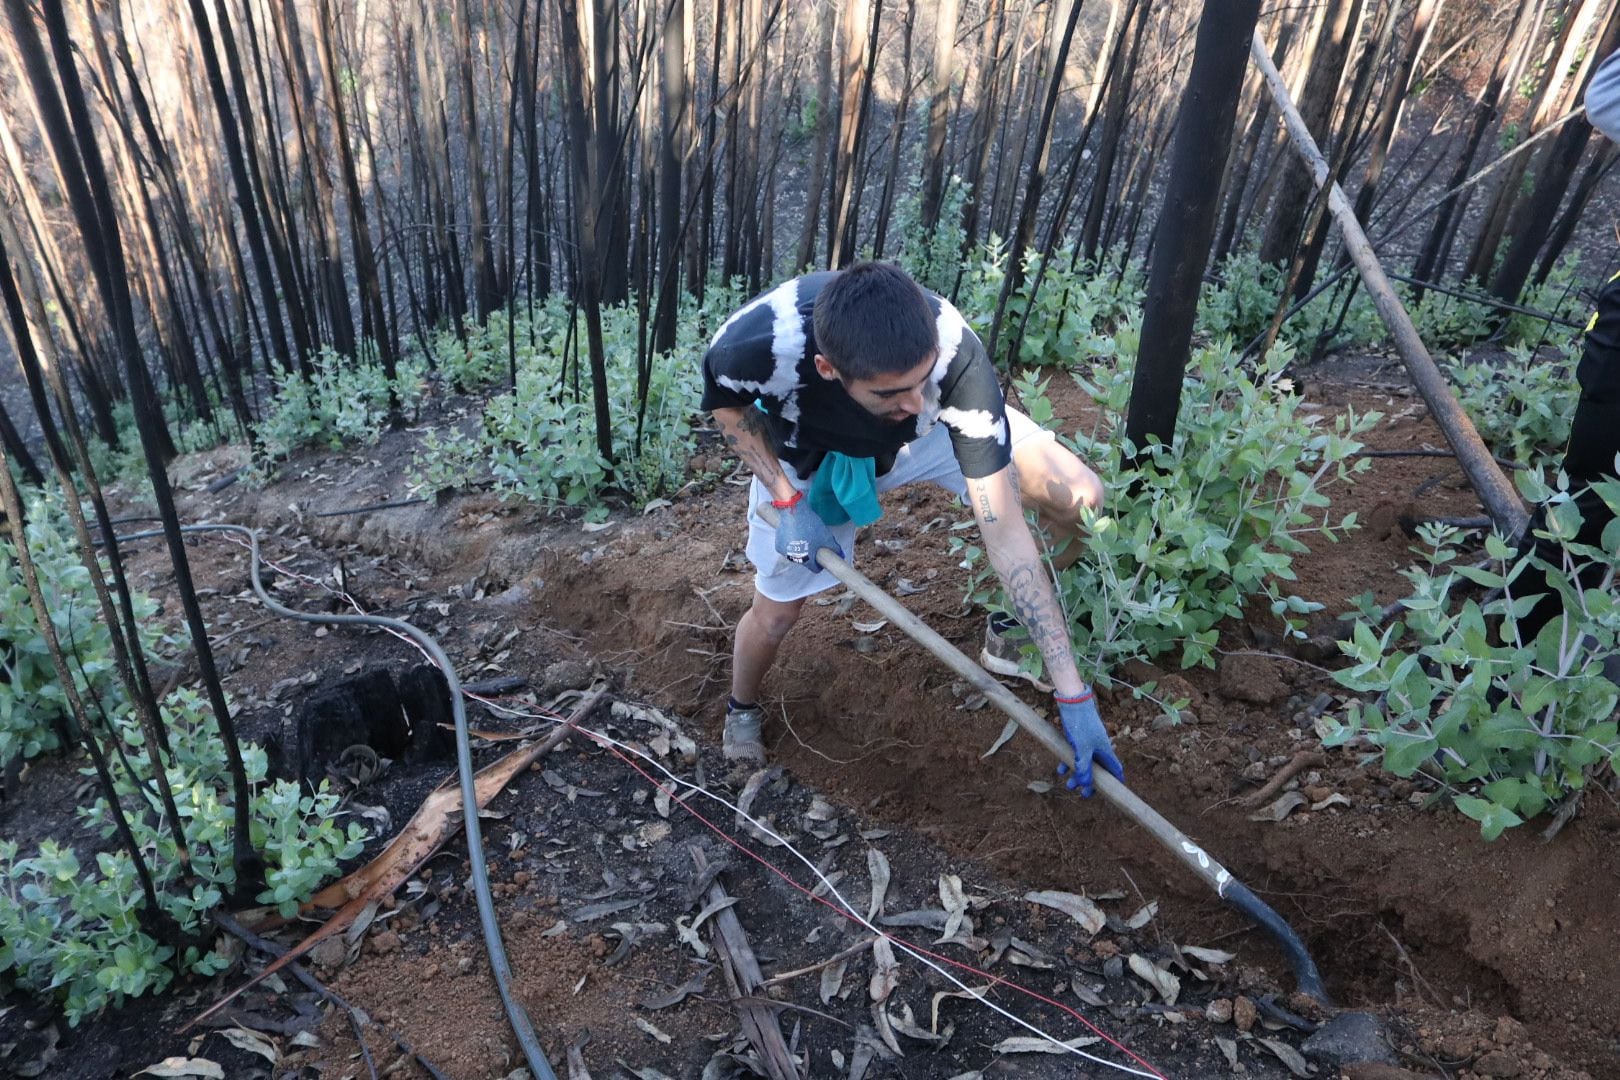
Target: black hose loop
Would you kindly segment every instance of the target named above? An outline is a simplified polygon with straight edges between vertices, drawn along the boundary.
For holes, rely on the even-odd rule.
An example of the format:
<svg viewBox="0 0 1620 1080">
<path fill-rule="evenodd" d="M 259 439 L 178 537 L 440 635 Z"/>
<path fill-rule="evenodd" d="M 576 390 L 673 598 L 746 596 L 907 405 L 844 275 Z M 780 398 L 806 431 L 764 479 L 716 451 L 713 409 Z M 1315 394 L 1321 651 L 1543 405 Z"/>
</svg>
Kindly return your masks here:
<svg viewBox="0 0 1620 1080">
<path fill-rule="evenodd" d="M 310 623 L 381 627 L 401 633 L 420 646 L 440 669 L 447 683 L 455 727 L 458 771 L 463 802 L 463 817 L 476 904 L 492 971 L 503 1007 L 535 1080 L 558 1080 L 539 1043 L 528 1013 L 514 995 L 510 985 L 512 973 L 495 914 L 481 834 L 470 751 L 468 728 L 461 683 L 449 658 L 435 639 L 410 623 L 379 615 L 311 613 L 295 610 L 279 603 L 265 590 L 260 577 L 261 558 L 257 530 L 235 524 L 200 524 L 181 526 L 181 533 L 227 532 L 247 537 L 252 555 L 249 564 L 251 585 L 265 607 L 279 616 Z M 164 535 L 161 529 L 118 537 L 119 543 Z"/>
</svg>

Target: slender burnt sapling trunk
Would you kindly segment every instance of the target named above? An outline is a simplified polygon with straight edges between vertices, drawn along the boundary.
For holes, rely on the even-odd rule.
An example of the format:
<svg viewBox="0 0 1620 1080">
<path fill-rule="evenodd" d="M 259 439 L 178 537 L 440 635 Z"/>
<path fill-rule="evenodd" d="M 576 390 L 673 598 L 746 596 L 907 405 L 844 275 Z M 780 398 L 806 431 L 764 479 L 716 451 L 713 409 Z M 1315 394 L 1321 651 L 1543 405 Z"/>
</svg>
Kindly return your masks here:
<svg viewBox="0 0 1620 1080">
<path fill-rule="evenodd" d="M 97 288 L 114 321 L 117 344 L 122 357 L 156 503 L 168 543 L 176 586 L 189 628 L 203 685 L 219 727 L 233 782 L 235 826 L 233 840 L 237 887 L 247 892 L 262 878 L 263 862 L 251 845 L 249 826 L 249 790 L 239 744 L 214 661 L 165 467 L 162 413 L 137 340 L 118 221 L 112 207 L 108 182 L 78 77 L 59 0 L 44 0 L 43 9 L 57 76 L 62 81 L 60 98 L 25 0 L 3 0 L 12 28 L 22 43 L 29 85 L 45 120 L 45 140 L 58 163 L 68 189 L 68 199 Z"/>
</svg>

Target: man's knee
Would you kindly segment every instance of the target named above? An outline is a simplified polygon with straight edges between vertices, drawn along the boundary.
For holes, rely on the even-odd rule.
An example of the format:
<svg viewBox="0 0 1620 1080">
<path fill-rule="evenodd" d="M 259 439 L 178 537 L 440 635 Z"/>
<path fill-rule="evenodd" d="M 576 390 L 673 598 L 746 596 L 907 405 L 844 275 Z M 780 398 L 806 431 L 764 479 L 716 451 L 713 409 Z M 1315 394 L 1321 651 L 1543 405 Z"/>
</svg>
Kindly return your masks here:
<svg viewBox="0 0 1620 1080">
<path fill-rule="evenodd" d="M 773 643 L 780 643 L 791 630 L 799 618 L 804 603 L 803 599 L 787 602 L 770 600 L 757 592 L 750 611 L 750 620 L 753 631 Z"/>
<path fill-rule="evenodd" d="M 1032 501 L 1042 517 L 1057 522 L 1078 523 L 1084 510 L 1101 510 L 1104 499 L 1103 486 L 1098 475 L 1075 455 L 1054 446 L 1038 476 L 1032 477 L 1034 490 L 1024 491 L 1026 499 Z"/>
</svg>

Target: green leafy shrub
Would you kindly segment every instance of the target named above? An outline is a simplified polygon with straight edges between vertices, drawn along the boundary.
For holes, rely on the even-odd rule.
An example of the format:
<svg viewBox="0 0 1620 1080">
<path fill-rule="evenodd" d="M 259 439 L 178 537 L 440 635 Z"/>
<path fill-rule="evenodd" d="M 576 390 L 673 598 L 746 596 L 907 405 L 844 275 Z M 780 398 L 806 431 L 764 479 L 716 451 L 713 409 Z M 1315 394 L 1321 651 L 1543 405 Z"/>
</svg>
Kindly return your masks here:
<svg viewBox="0 0 1620 1080">
<path fill-rule="evenodd" d="M 1182 666 L 1211 665 L 1219 620 L 1240 615 L 1255 598 L 1263 601 L 1298 634 L 1295 617 L 1319 607 L 1286 593 L 1282 583 L 1293 579 L 1292 560 L 1312 534 L 1331 540 L 1354 525 L 1354 514 L 1331 523 L 1324 488 L 1366 468 L 1365 458 L 1351 462 L 1359 436 L 1379 415 L 1344 413 L 1331 421 L 1303 409 L 1303 399 L 1279 386 L 1290 350 L 1279 347 L 1260 370 L 1246 371 L 1225 347 L 1199 349 L 1188 368 L 1174 444 L 1149 450 L 1157 467 L 1130 471 L 1114 467 L 1120 455 L 1133 453 L 1123 436 L 1140 326 L 1134 318 L 1118 330 L 1116 361 L 1076 380 L 1101 408 L 1102 427 L 1096 432 L 1076 431 L 1069 442 L 1082 458 L 1097 465 L 1106 487 L 1106 507 L 1088 521 L 1080 557 L 1058 580 L 1077 652 L 1103 673 L 1132 658 L 1178 657 Z M 1018 387 L 1035 421 L 1049 425 L 1052 415 L 1041 385 L 1027 378 Z M 979 600 L 999 604 L 981 576 Z M 1038 666 L 1039 656 L 1029 647 L 1025 661 Z"/>
<path fill-rule="evenodd" d="M 102 619 L 90 574 L 83 564 L 59 492 L 33 493 L 27 498 L 27 538 L 52 624 L 81 696 L 99 698 L 110 708 L 122 707 L 124 697 L 113 656 L 110 632 Z M 0 537 L 0 764 L 60 748 L 57 725 L 70 719 L 66 696 L 56 674 L 9 539 Z M 148 597 L 137 593 L 133 598 L 137 619 L 147 626 L 157 604 Z M 143 644 L 150 648 L 160 637 L 154 628 Z"/>
<path fill-rule="evenodd" d="M 518 364 L 517 390 L 488 398 L 478 432 L 426 437 L 413 459 L 409 478 L 418 489 L 437 491 L 489 480 L 505 495 L 549 506 L 589 507 L 596 516 L 607 512 L 603 499 L 611 493 L 642 503 L 672 490 L 682 482 L 694 443 L 694 425 L 701 396 L 701 357 L 713 328 L 742 301 L 739 288 L 710 283 L 703 305 L 683 297 L 676 347 L 669 356 L 654 359 L 649 375 L 644 414 L 638 418 L 637 313 L 633 303 L 601 309 L 615 462 L 610 465 L 597 451 L 594 406 L 588 370 L 583 370 L 584 315 L 570 334 L 568 305 L 557 298 L 540 307 L 532 323 L 526 315 L 514 315 Z M 474 358 L 463 368 L 441 360 L 441 371 L 462 386 L 478 386 L 507 377 L 508 329 L 504 314 L 483 327 L 467 326 L 467 341 L 455 355 Z M 479 357 L 495 357 L 502 366 L 485 365 Z"/>
<path fill-rule="evenodd" d="M 1339 746 L 1363 735 L 1379 749 L 1385 769 L 1406 777 L 1422 769 L 1440 777 L 1459 811 L 1480 822 L 1483 835 L 1491 840 L 1585 786 L 1590 769 L 1620 763 L 1620 741 L 1614 714 L 1620 690 L 1603 675 L 1605 663 L 1620 657 L 1620 610 L 1612 588 L 1620 560 L 1620 525 L 1609 525 L 1600 548 L 1575 544 L 1581 517 L 1567 491 L 1549 492 L 1531 477 L 1521 481 L 1532 501 L 1552 496 L 1546 528 L 1537 533 L 1563 542 L 1567 555 L 1558 566 L 1517 552 L 1494 534 L 1487 539 L 1488 567 L 1479 570 L 1460 561 L 1457 532 L 1441 527 L 1425 528 L 1426 562 L 1405 572 L 1413 588 L 1403 615 L 1380 632 L 1362 621 L 1342 648 L 1353 664 L 1335 675 L 1341 684 L 1373 699 L 1352 704 L 1345 721 L 1333 725 L 1326 743 Z M 1514 588 L 1527 565 L 1541 566 L 1549 587 L 1562 598 L 1562 612 L 1527 641 L 1516 625 L 1538 599 Z M 1620 510 L 1620 484 L 1608 480 L 1594 487 L 1611 511 Z M 1503 592 L 1486 602 L 1463 594 L 1469 584 Z M 1583 583 L 1582 569 L 1596 567 L 1597 583 Z"/>
<path fill-rule="evenodd" d="M 115 450 L 108 444 L 93 436 L 87 436 L 87 452 L 92 467 L 103 486 L 123 485 L 139 496 L 150 496 L 150 480 L 140 437 L 135 420 L 132 403 L 127 399 L 114 404 L 112 410 L 114 425 L 119 434 L 119 447 Z"/>
<path fill-rule="evenodd" d="M 308 381 L 295 371 L 276 374 L 273 403 L 257 426 L 257 432 L 271 456 L 282 457 L 305 445 L 321 445 L 335 449 L 347 442 L 374 443 L 380 436 L 382 426 L 388 414 L 390 382 L 370 345 L 355 359 L 343 357 L 326 347 L 313 360 L 314 373 Z M 415 411 L 425 394 L 426 360 L 414 354 L 400 360 L 392 386 L 403 410 Z"/>
<path fill-rule="evenodd" d="M 471 486 L 489 478 L 489 455 L 482 439 L 452 428 L 443 437 L 437 429 L 426 432 L 420 445 L 413 454 L 407 477 L 413 495 L 426 493 L 430 495 Z"/>
<path fill-rule="evenodd" d="M 1213 339 L 1225 339 L 1240 348 L 1260 335 L 1274 315 L 1284 283 L 1284 270 L 1274 265 L 1262 263 L 1255 252 L 1245 252 L 1231 256 L 1223 261 L 1216 276 L 1216 284 L 1200 289 L 1195 326 Z"/>
<path fill-rule="evenodd" d="M 9 981 L 24 989 L 61 995 L 70 1024 L 133 995 L 165 990 L 175 973 L 173 945 L 155 940 L 139 922 L 144 902 L 129 855 L 122 847 L 96 854 L 94 873 L 82 866 L 74 850 L 46 841 L 34 856 L 20 859 L 16 843 L 0 843 L 0 982 Z M 115 786 L 158 889 L 159 903 L 188 939 L 179 967 L 206 976 L 226 967 L 225 957 L 194 942 L 208 938 L 207 916 L 236 883 L 232 857 L 233 816 L 225 750 L 206 704 L 190 689 L 173 693 L 163 709 L 172 752 L 167 772 L 190 851 L 194 878 L 183 879 L 176 844 L 151 780 L 153 765 L 142 732 L 127 710 L 112 721 L 136 776 L 115 770 Z M 365 834 L 358 824 L 336 825 L 338 797 L 325 789 L 307 795 L 295 781 L 267 782 L 264 750 L 252 743 L 243 745 L 244 764 L 254 791 L 251 812 L 252 844 L 266 859 L 266 886 L 255 898 L 287 915 L 361 850 Z M 109 807 L 100 799 L 79 813 L 107 839 L 114 836 Z"/>
<path fill-rule="evenodd" d="M 1071 246 L 1055 251 L 1044 275 L 1039 273 L 1042 259 L 1037 251 L 1026 252 L 1024 275 L 1018 288 L 1007 299 L 1003 316 L 1003 331 L 997 342 L 997 363 L 1005 365 L 1020 324 L 1023 328 L 1016 365 L 1070 367 L 1113 354 L 1112 329 L 1139 309 L 1143 294 L 1143 279 L 1139 263 L 1128 263 L 1123 273 L 1101 272 L 1088 262 L 1075 263 Z M 995 312 L 1005 280 L 1006 248 L 995 238 L 981 246 L 963 276 L 957 304 L 969 321 L 985 332 Z"/>
<path fill-rule="evenodd" d="M 922 179 L 898 200 L 895 210 L 893 234 L 901 244 L 897 260 L 922 286 L 942 295 L 952 295 L 963 267 L 965 236 L 963 214 L 970 192 L 969 187 L 958 175 L 949 176 L 941 195 L 941 206 L 938 225 L 932 229 L 922 228 Z"/>
<path fill-rule="evenodd" d="M 439 333 L 434 351 L 440 377 L 449 385 L 463 392 L 474 392 L 505 380 L 509 376 L 510 362 L 508 347 L 508 310 L 490 312 L 482 328 L 472 314 L 465 316 L 461 338 L 448 331 Z M 519 320 L 526 325 L 515 335 L 520 366 L 534 354 L 528 340 L 526 320 Z M 555 306 L 561 298 L 551 298 L 548 305 Z"/>
<path fill-rule="evenodd" d="M 1579 392 L 1568 361 L 1537 358 L 1526 345 L 1510 346 L 1507 356 L 1496 362 L 1479 361 L 1448 364 L 1448 372 L 1454 391 L 1484 440 L 1499 455 L 1530 466 L 1549 464 L 1567 443 Z"/>
<path fill-rule="evenodd" d="M 1254 251 L 1244 251 L 1226 258 L 1215 275 L 1216 283 L 1200 292 L 1196 325 L 1201 332 L 1217 339 L 1227 337 L 1241 349 L 1260 335 L 1274 314 L 1285 283 L 1285 267 L 1262 263 Z M 1386 343 L 1389 335 L 1371 297 L 1353 272 L 1285 320 L 1278 337 L 1301 353 L 1314 349 L 1318 340 L 1328 335 L 1328 348 L 1338 349 L 1377 346 Z M 1394 285 L 1420 337 L 1434 354 L 1451 353 L 1490 335 L 1503 316 L 1491 304 L 1427 290 L 1420 301 L 1415 301 L 1416 288 L 1404 282 Z M 1522 306 L 1573 319 L 1581 302 L 1570 287 L 1576 271 L 1573 261 L 1566 260 L 1550 274 L 1547 282 L 1528 290 Z M 1502 341 L 1508 346 L 1541 344 L 1550 334 L 1547 320 L 1530 315 L 1510 314 L 1502 328 Z M 1346 306 L 1345 289 L 1356 288 Z"/>
<path fill-rule="evenodd" d="M 140 927 L 139 914 L 144 902 L 128 854 L 100 853 L 93 873 L 82 867 L 75 852 L 47 839 L 33 858 L 19 858 L 17 843 L 0 840 L 0 984 L 14 984 L 26 990 L 62 996 L 70 1025 L 114 1002 L 167 987 L 173 976 L 173 946 L 156 942 Z M 219 969 L 218 957 L 205 963 L 199 954 L 197 965 Z"/>
</svg>

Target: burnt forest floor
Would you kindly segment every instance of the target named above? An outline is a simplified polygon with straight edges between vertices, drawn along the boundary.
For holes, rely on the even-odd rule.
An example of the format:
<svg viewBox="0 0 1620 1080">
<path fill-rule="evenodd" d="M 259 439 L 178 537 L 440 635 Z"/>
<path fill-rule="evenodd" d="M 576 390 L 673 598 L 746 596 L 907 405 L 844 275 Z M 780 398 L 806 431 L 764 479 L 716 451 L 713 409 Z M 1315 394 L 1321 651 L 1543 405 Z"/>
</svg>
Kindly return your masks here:
<svg viewBox="0 0 1620 1080">
<path fill-rule="evenodd" d="M 1049 759 L 1024 735 L 985 758 L 1004 721 L 913 642 L 836 592 L 809 607 L 769 681 L 771 771 L 730 770 L 717 752 L 732 628 L 752 594 L 742 554 L 744 485 L 711 443 L 693 459 L 692 481 L 669 505 L 596 528 L 477 492 L 397 509 L 331 518 L 317 514 L 401 498 L 423 423 L 366 448 L 297 456 L 268 489 L 204 489 L 241 460 L 230 448 L 176 462 L 182 518 L 259 526 L 268 556 L 313 579 L 344 585 L 367 610 L 407 618 L 441 639 L 465 680 L 524 679 L 504 704 L 528 712 L 567 711 L 570 692 L 605 681 L 610 698 L 585 725 L 644 748 L 675 775 L 749 807 L 820 868 L 863 916 L 888 866 L 879 910 L 895 935 L 1060 1002 L 1063 1010 L 1001 985 L 988 995 L 1000 1008 L 1065 1040 L 1104 1032 L 1168 1077 L 1342 1075 L 1295 1056 L 1306 1035 L 1286 1023 L 1286 1010 L 1324 1018 L 1294 995 L 1283 955 L 1115 811 L 1052 786 Z M 1132 788 L 1224 862 L 1303 936 L 1338 1002 L 1383 1018 L 1400 1067 L 1343 1071 L 1342 1076 L 1620 1076 L 1620 956 L 1613 947 L 1613 898 L 1620 893 L 1620 809 L 1608 793 L 1594 795 L 1550 844 L 1524 828 L 1490 844 L 1421 784 L 1391 779 L 1355 752 L 1333 751 L 1293 782 L 1309 802 L 1281 821 L 1255 821 L 1245 799 L 1299 752 L 1321 750 L 1314 722 L 1344 710 L 1330 640 L 1281 641 L 1268 617 L 1224 625 L 1217 668 L 1166 673 L 1134 664 L 1102 701 Z M 703 795 L 670 805 L 648 778 L 603 746 L 576 735 L 513 781 L 486 809 L 483 831 L 516 986 L 560 1072 L 571 1045 L 592 1076 L 724 1076 L 747 1046 L 706 926 L 685 930 L 709 906 L 692 852 L 725 868 L 717 881 L 767 977 L 821 963 L 871 936 L 823 902 L 809 868 Z M 482 947 L 460 832 L 348 942 L 312 957 L 313 973 L 457 1079 L 506 1076 L 523 1064 L 501 1012 Z M 869 947 L 769 988 L 780 1030 L 817 1076 L 1121 1075 L 1075 1057 L 1014 1052 L 1023 1029 L 903 954 L 891 974 Z M 218 1061 L 226 1076 L 367 1076 L 344 1016 L 323 1014 L 293 980 L 269 980 L 235 1002 L 224 1023 L 269 1033 L 280 1057 L 274 1066 L 218 1034 L 174 1031 L 263 962 L 252 954 L 219 978 L 180 986 L 71 1029 L 35 1002 L 8 1000 L 0 1014 L 0 1073 L 122 1077 L 177 1053 Z M 268 745 L 283 772 L 297 767 L 298 719 L 311 696 L 377 670 L 400 676 L 421 658 L 390 636 L 269 619 L 249 590 L 245 551 L 220 538 L 196 538 L 189 552 L 242 731 Z M 1446 457 L 1388 457 L 1332 497 L 1334 519 L 1357 510 L 1363 527 L 1296 560 L 1299 594 L 1327 605 L 1318 631 L 1358 593 L 1398 599 L 1414 555 L 1402 519 L 1480 513 L 1459 469 Z M 904 578 L 907 606 L 963 650 L 976 654 L 983 619 L 967 607 L 947 524 L 969 516 L 942 493 L 912 489 L 893 494 L 859 546 L 860 569 L 888 589 Z M 1304 373 L 1302 392 L 1320 410 L 1379 408 L 1386 416 L 1366 439 L 1377 450 L 1445 445 L 1396 362 L 1361 355 Z M 369 771 L 348 759 L 320 763 L 377 835 L 363 862 L 454 769 L 442 748 Z M 0 828 L 26 847 L 46 835 L 87 844 L 91 833 L 71 815 L 83 781 L 75 761 L 31 765 L 25 800 L 0 809 Z M 162 545 L 131 547 L 135 584 L 165 600 L 164 619 L 178 622 Z M 1088 895 L 1107 918 L 1095 936 L 1058 911 L 1023 899 L 1035 889 Z M 1123 685 L 1151 678 L 1192 704 L 1176 726 Z M 970 902 L 956 941 L 937 945 L 952 876 Z M 380 1072 L 426 1076 L 372 1029 L 367 1040 Z M 1180 977 L 1174 1006 L 1133 971 L 1133 955 Z M 486 736 L 522 730 L 525 721 L 473 704 L 471 725 Z M 1050 390 L 1060 419 L 1084 421 L 1091 404 L 1055 379 Z M 322 590 L 283 578 L 282 601 L 315 610 L 333 602 Z M 474 739 L 478 766 L 512 749 L 504 739 Z M 1182 945 L 1234 953 L 1225 963 L 1196 959 Z M 1100 1041 L 1085 1050 L 1130 1065 L 1123 1053 Z M 991 980 L 958 970 L 970 988 Z"/>
</svg>

